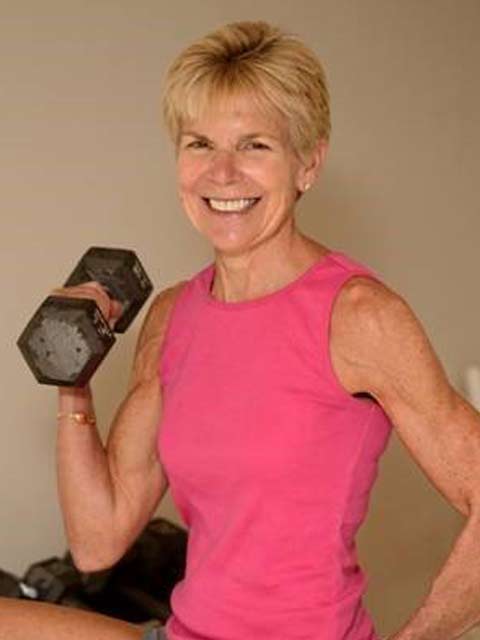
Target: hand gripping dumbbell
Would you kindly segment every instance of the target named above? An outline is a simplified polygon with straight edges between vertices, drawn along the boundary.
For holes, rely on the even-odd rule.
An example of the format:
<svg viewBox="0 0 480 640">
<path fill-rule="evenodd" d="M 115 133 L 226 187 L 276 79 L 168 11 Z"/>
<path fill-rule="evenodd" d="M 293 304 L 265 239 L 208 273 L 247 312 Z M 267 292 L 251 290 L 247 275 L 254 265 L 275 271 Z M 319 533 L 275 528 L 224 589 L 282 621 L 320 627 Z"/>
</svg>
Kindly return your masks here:
<svg viewBox="0 0 480 640">
<path fill-rule="evenodd" d="M 17 341 L 19 349 L 39 383 L 60 386 L 84 387 L 116 341 L 115 335 L 94 300 L 56 296 L 47 297 L 37 310 Z M 125 332 L 152 291 L 153 286 L 135 253 L 131 250 L 97 247 L 91 247 L 82 257 L 65 283 L 65 287 L 78 285 L 93 280 L 101 284 L 111 298 L 121 303 L 123 309 L 113 329 L 117 333 Z"/>
</svg>

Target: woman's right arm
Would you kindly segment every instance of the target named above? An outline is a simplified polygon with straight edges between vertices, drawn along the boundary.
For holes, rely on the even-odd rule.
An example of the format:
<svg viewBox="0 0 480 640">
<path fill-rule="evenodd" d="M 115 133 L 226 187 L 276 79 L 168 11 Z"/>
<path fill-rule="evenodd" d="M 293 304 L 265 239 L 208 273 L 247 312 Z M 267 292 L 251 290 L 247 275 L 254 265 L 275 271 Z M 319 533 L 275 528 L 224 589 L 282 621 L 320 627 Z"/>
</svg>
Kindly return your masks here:
<svg viewBox="0 0 480 640">
<path fill-rule="evenodd" d="M 156 453 L 156 437 L 162 409 L 162 394 L 158 372 L 159 356 L 172 306 L 183 282 L 160 292 L 151 305 L 138 338 L 128 392 L 118 409 L 110 429 L 106 445 L 103 444 L 95 425 L 75 423 L 67 414 L 74 412 L 94 413 L 93 399 L 90 388 L 59 388 L 59 413 L 63 415 L 59 420 L 57 443 L 57 471 L 59 496 L 69 547 L 77 566 L 84 571 L 94 571 L 114 564 L 135 540 L 147 524 L 168 486 L 167 480 Z"/>
</svg>

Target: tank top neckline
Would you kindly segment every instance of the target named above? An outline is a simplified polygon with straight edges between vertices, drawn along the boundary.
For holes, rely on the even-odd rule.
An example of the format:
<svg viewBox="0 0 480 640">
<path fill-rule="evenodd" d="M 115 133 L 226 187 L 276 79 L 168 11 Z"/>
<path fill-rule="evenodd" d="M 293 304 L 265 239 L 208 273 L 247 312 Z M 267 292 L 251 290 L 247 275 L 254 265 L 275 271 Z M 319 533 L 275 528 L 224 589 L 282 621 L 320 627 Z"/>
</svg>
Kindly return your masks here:
<svg viewBox="0 0 480 640">
<path fill-rule="evenodd" d="M 233 302 L 227 302 L 219 300 L 213 297 L 211 293 L 211 287 L 215 273 L 215 263 L 213 262 L 206 268 L 202 284 L 202 290 L 203 296 L 207 303 L 212 306 L 220 309 L 231 310 L 243 309 L 263 304 L 283 297 L 301 284 L 312 274 L 318 270 L 326 266 L 333 258 L 342 254 L 342 252 L 335 250 L 330 250 L 319 258 L 309 267 L 292 281 L 280 288 L 274 291 L 252 299 Z"/>
</svg>

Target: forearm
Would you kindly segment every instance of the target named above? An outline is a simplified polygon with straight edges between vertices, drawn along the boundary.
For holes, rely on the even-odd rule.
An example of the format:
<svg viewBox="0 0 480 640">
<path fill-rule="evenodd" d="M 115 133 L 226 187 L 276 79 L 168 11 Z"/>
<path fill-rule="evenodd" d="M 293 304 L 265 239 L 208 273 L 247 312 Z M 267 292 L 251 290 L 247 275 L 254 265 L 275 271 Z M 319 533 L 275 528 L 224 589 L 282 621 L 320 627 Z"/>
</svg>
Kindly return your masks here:
<svg viewBox="0 0 480 640">
<path fill-rule="evenodd" d="M 58 493 L 69 544 L 74 556 L 79 548 L 88 557 L 92 552 L 101 554 L 101 542 L 105 534 L 113 530 L 114 491 L 105 449 L 96 426 L 92 424 L 77 424 L 68 414 L 78 412 L 94 415 L 93 399 L 89 387 L 83 389 L 63 389 L 59 390 L 58 412 L 64 416 L 58 418 L 57 446 L 57 463 Z"/>
<path fill-rule="evenodd" d="M 94 424 L 77 424 L 67 415 L 72 412 L 94 413 L 90 390 L 60 391 L 59 412 L 68 416 L 60 419 L 57 444 L 57 455 L 59 495 L 69 544 L 77 564 L 85 570 L 94 570 L 115 562 L 147 523 L 168 485 L 156 456 L 156 440 L 161 408 L 161 390 L 156 376 L 132 387 L 120 406 L 110 427 L 105 447 Z"/>
<path fill-rule="evenodd" d="M 433 584 L 424 602 L 401 630 L 387 640 L 454 640 L 480 622 L 480 519 L 478 515 L 470 516 L 455 543 L 450 554 Z"/>
</svg>

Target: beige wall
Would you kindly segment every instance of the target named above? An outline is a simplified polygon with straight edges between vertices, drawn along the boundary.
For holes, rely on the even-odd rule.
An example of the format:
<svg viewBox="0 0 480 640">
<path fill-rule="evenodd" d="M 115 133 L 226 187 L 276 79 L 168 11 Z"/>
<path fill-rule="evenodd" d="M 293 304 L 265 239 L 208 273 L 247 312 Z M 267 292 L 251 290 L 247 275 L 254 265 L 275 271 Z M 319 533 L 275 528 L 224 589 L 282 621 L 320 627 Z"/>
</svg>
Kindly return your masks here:
<svg viewBox="0 0 480 640">
<path fill-rule="evenodd" d="M 299 32 L 325 60 L 332 92 L 333 134 L 329 161 L 321 184 L 304 199 L 299 225 L 317 239 L 371 265 L 408 300 L 423 323 L 455 386 L 460 389 L 466 364 L 480 360 L 477 246 L 480 230 L 478 195 L 480 134 L 479 39 L 480 3 L 476 0 L 349 0 L 244 1 L 230 4 L 213 0 L 66 2 L 58 0 L 4 3 L 0 28 L 0 141 L 2 202 L 0 272 L 2 276 L 0 480 L 1 492 L 0 567 L 20 573 L 33 561 L 64 551 L 65 544 L 56 497 L 54 464 L 55 390 L 35 384 L 14 343 L 32 312 L 52 287 L 62 282 L 82 252 L 92 244 L 135 247 L 159 289 L 199 270 L 211 257 L 210 249 L 185 220 L 175 197 L 173 156 L 158 123 L 159 80 L 172 56 L 191 39 L 227 20 L 266 18 Z M 368 521 L 360 535 L 361 556 L 371 579 L 368 603 L 382 633 L 395 629 L 415 607 L 446 554 L 461 523 L 451 508 L 439 497 L 394 437 L 383 462 Z M 106 426 L 124 391 L 132 350 L 140 321 L 118 344 L 94 380 L 100 422 Z M 161 512 L 173 513 L 168 499 Z"/>
</svg>

